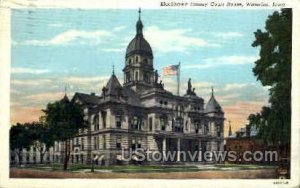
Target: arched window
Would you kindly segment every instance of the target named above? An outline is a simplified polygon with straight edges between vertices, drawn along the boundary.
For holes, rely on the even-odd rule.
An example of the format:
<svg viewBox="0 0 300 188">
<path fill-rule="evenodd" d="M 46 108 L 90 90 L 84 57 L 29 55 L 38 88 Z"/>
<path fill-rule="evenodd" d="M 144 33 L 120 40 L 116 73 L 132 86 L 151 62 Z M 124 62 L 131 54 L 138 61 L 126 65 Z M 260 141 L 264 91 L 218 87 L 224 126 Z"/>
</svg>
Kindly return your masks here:
<svg viewBox="0 0 300 188">
<path fill-rule="evenodd" d="M 136 56 L 136 64 L 138 61 L 138 56 Z"/>
<path fill-rule="evenodd" d="M 94 125 L 94 129 L 95 131 L 99 130 L 99 115 L 97 115 L 99 114 L 95 115 L 93 123 Z"/>
<path fill-rule="evenodd" d="M 168 125 L 168 119 L 167 114 L 166 116 L 165 114 L 161 116 L 160 119 L 161 130 L 164 131 L 166 130 L 166 126 Z"/>
</svg>

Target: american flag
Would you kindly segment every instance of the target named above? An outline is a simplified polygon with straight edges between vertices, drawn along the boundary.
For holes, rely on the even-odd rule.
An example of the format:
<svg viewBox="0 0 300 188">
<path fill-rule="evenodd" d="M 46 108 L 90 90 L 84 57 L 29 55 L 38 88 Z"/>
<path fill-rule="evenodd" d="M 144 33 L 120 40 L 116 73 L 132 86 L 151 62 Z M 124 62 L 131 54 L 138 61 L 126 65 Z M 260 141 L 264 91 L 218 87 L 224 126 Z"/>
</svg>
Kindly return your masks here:
<svg viewBox="0 0 300 188">
<path fill-rule="evenodd" d="M 171 75 L 177 75 L 178 73 L 179 65 L 172 65 L 170 66 L 164 67 L 163 70 L 163 74 L 164 76 Z"/>
</svg>

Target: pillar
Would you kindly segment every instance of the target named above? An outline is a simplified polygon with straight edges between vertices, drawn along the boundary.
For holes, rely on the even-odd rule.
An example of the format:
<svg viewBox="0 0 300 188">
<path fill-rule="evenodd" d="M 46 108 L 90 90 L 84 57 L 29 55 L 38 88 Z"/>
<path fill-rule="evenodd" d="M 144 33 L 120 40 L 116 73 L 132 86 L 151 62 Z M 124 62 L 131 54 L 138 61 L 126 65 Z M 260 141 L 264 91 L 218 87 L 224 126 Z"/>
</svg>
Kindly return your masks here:
<svg viewBox="0 0 300 188">
<path fill-rule="evenodd" d="M 180 162 L 180 138 L 178 138 L 177 141 L 177 162 Z"/>
<path fill-rule="evenodd" d="M 163 143 L 162 141 L 163 147 L 162 145 L 163 155 L 163 160 L 167 159 L 166 158 L 166 138 L 163 138 Z"/>
<path fill-rule="evenodd" d="M 202 162 L 202 153 L 203 151 L 202 150 L 201 139 L 199 139 L 198 144 L 198 162 Z"/>
</svg>

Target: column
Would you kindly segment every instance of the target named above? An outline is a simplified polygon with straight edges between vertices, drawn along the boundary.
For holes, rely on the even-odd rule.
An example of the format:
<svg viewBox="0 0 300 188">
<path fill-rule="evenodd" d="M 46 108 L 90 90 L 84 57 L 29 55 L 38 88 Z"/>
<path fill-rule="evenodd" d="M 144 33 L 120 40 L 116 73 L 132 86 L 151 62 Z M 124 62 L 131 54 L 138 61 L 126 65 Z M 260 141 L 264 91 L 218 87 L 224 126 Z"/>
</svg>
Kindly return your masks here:
<svg viewBox="0 0 300 188">
<path fill-rule="evenodd" d="M 198 149 L 199 151 L 202 150 L 201 141 L 201 139 L 199 139 L 198 142 Z"/>
<path fill-rule="evenodd" d="M 180 162 L 180 138 L 178 138 L 177 141 L 177 162 Z"/>
<path fill-rule="evenodd" d="M 203 152 L 202 154 L 203 151 L 201 143 L 201 139 L 199 139 L 198 142 L 198 162 L 202 162 L 202 158 Z"/>
<path fill-rule="evenodd" d="M 163 140 L 162 144 L 163 144 L 162 148 L 163 152 L 163 160 L 167 159 L 166 158 L 166 139 L 164 136 Z"/>
</svg>

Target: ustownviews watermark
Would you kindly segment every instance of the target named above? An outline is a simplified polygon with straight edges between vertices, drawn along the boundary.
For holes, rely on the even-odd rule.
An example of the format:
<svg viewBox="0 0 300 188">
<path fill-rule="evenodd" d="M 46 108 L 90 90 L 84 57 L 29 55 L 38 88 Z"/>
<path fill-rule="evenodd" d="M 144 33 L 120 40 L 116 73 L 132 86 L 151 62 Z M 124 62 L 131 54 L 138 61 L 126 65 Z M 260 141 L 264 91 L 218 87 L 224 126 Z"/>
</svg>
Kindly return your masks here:
<svg viewBox="0 0 300 188">
<path fill-rule="evenodd" d="M 241 152 L 233 151 L 181 151 L 154 151 L 149 149 L 145 150 L 140 148 L 134 150 L 130 149 L 128 150 L 122 149 L 121 160 L 125 161 L 129 161 L 133 160 L 142 162 L 143 161 L 151 161 L 160 162 L 168 161 L 173 162 L 180 161 L 184 162 L 187 161 L 194 162 L 217 161 L 221 162 L 226 161 L 234 162 L 239 161 L 243 161 L 248 162 L 252 161 L 259 162 L 271 162 L 278 161 L 278 151 L 245 151 Z"/>
</svg>

